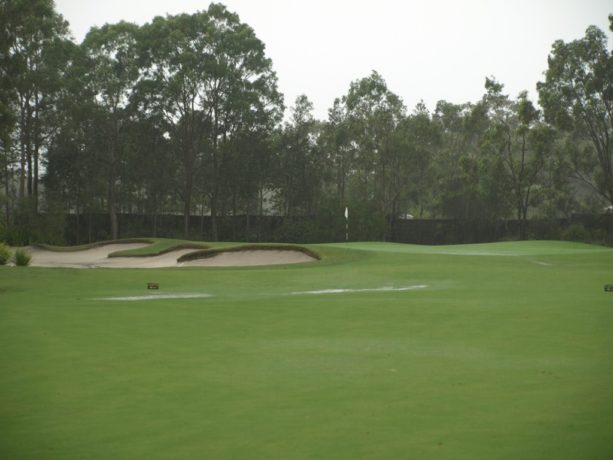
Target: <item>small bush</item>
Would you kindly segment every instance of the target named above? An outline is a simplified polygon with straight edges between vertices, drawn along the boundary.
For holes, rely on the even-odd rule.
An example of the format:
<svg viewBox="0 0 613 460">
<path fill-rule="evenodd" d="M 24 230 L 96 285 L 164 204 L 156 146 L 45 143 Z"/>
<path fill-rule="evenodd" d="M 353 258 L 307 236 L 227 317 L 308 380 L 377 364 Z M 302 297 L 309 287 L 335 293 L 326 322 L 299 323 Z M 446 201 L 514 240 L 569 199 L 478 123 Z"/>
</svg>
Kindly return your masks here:
<svg viewBox="0 0 613 460">
<path fill-rule="evenodd" d="M 10 250 L 6 244 L 0 243 L 0 265 L 4 265 L 7 264 L 10 259 L 11 255 L 11 254 Z"/>
<path fill-rule="evenodd" d="M 16 249 L 14 256 L 15 265 L 18 266 L 28 266 L 31 260 L 31 255 L 27 250 L 23 249 Z"/>
<path fill-rule="evenodd" d="M 559 223 L 552 220 L 544 223 L 538 234 L 532 239 L 549 240 L 559 240 L 563 239 L 564 232 Z"/>
<path fill-rule="evenodd" d="M 591 239 L 589 233 L 583 225 L 577 224 L 571 224 L 567 229 L 562 232 L 562 239 L 565 240 L 579 242 L 587 242 Z"/>
</svg>

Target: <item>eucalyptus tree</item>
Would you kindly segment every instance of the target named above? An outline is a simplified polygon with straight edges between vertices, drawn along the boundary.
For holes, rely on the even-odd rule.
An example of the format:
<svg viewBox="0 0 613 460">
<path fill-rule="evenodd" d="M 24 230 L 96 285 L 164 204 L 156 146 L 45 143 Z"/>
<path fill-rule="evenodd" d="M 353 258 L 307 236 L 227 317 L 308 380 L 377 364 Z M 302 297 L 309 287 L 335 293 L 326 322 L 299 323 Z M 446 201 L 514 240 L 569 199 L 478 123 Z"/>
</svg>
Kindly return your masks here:
<svg viewBox="0 0 613 460">
<path fill-rule="evenodd" d="M 212 25 L 209 35 L 210 56 L 204 63 L 204 74 L 206 78 L 202 100 L 202 109 L 210 123 L 209 139 L 210 153 L 206 167 L 212 174 L 208 175 L 213 238 L 217 239 L 216 219 L 218 203 L 222 189 L 222 171 L 229 157 L 227 153 L 244 144 L 234 142 L 235 138 L 267 136 L 281 119 L 283 108 L 282 96 L 277 90 L 277 77 L 272 68 L 272 61 L 266 57 L 264 44 L 258 39 L 250 26 L 240 22 L 238 15 L 229 12 L 221 4 L 212 4 L 208 11 Z"/>
<path fill-rule="evenodd" d="M 295 104 L 291 110 L 291 118 L 285 125 L 279 140 L 277 170 L 279 208 L 285 216 L 296 215 L 313 214 L 322 186 L 322 174 L 324 167 L 323 157 L 319 143 L 320 126 L 317 120 L 312 115 L 313 105 L 304 94 L 296 98 Z"/>
<path fill-rule="evenodd" d="M 208 15 L 199 13 L 192 16 L 186 14 L 177 16 L 157 17 L 149 24 L 144 25 L 141 44 L 145 79 L 141 83 L 138 90 L 148 94 L 147 106 L 152 112 L 161 114 L 168 127 L 168 136 L 174 150 L 179 157 L 177 171 L 181 177 L 180 195 L 183 202 L 184 226 L 185 237 L 189 236 L 189 217 L 191 212 L 196 170 L 202 154 L 205 131 L 209 128 L 202 114 L 201 106 L 202 76 L 202 63 L 207 45 L 204 35 L 208 22 Z"/>
<path fill-rule="evenodd" d="M 37 213 L 39 193 L 38 187 L 41 156 L 44 152 L 53 129 L 53 124 L 49 122 L 49 115 L 54 109 L 54 100 L 60 81 L 60 70 L 63 65 L 60 49 L 68 38 L 68 25 L 61 16 L 55 12 L 53 0 L 6 0 L 2 3 L 3 35 L 3 89 L 5 105 L 9 101 L 9 106 L 15 115 L 16 129 L 13 133 L 13 145 L 17 147 L 19 176 L 18 183 L 19 197 L 23 198 L 27 197 L 31 200 L 33 213 Z M 5 158 L 9 154 L 5 144 L 4 150 Z"/>
<path fill-rule="evenodd" d="M 47 194 L 52 194 L 64 204 L 65 212 L 74 213 L 75 219 L 74 235 L 77 242 L 82 240 L 80 221 L 82 214 L 103 211 L 99 204 L 104 199 L 106 187 L 104 177 L 100 175 L 100 150 L 98 146 L 105 144 L 106 140 L 105 131 L 99 128 L 105 124 L 106 114 L 95 101 L 95 90 L 89 82 L 89 74 L 91 70 L 91 64 L 81 46 L 73 44 L 66 48 L 64 56 L 67 62 L 67 66 L 57 98 L 57 116 L 54 122 L 56 127 L 55 132 L 50 141 L 48 151 L 44 178 Z"/>
<path fill-rule="evenodd" d="M 539 101 L 544 110 L 545 118 L 562 131 L 569 134 L 575 146 L 572 150 L 571 159 L 575 177 L 589 187 L 607 203 L 613 206 L 613 54 L 607 49 L 607 35 L 595 26 L 589 26 L 583 38 L 566 43 L 560 40 L 554 43 L 548 59 L 548 68 L 545 74 L 545 81 L 538 83 Z"/>
<path fill-rule="evenodd" d="M 251 130 L 253 131 L 245 131 L 233 136 L 224 143 L 224 162 L 220 173 L 222 208 L 231 211 L 232 215 L 236 216 L 242 213 L 246 216 L 245 225 L 245 235 L 251 235 L 253 229 L 251 215 L 264 215 L 265 194 L 276 187 L 276 152 L 273 134 L 267 131 Z"/>
<path fill-rule="evenodd" d="M 593 201 L 584 199 L 594 196 L 592 192 L 586 189 L 574 179 L 574 169 L 571 159 L 576 149 L 576 142 L 567 135 L 561 136 L 555 131 L 555 139 L 552 152 L 545 159 L 543 178 L 542 200 L 539 204 L 539 210 L 543 216 L 553 219 L 562 218 L 569 218 L 579 210 L 586 210 Z"/>
<path fill-rule="evenodd" d="M 506 184 L 501 169 L 499 160 L 492 162 L 490 157 L 484 154 L 482 147 L 483 140 L 491 122 L 486 102 L 482 100 L 476 103 L 454 104 L 444 101 L 439 101 L 432 119 L 439 127 L 442 137 L 440 149 L 435 159 L 437 180 L 436 189 L 436 207 L 443 217 L 466 220 L 494 220 L 506 216 L 508 205 L 505 188 Z"/>
<path fill-rule="evenodd" d="M 158 96 L 155 102 L 167 120 L 180 155 L 183 180 L 182 197 L 184 204 L 184 234 L 188 235 L 194 183 L 199 168 L 206 181 L 203 187 L 208 193 L 213 226 L 213 239 L 217 238 L 216 219 L 222 185 L 220 179 L 225 160 L 226 143 L 244 131 L 268 129 L 281 118 L 282 99 L 276 88 L 276 76 L 272 69 L 272 63 L 265 55 L 263 44 L 248 25 L 240 22 L 239 17 L 219 4 L 211 4 L 208 10 L 189 15 L 158 17 L 144 27 L 146 76 L 154 83 Z"/>
<path fill-rule="evenodd" d="M 8 22 L 9 18 L 10 6 L 8 2 L 2 2 L 0 5 L 0 164 L 0 182 L 2 183 L 3 195 L 0 193 L 0 204 L 4 209 L 4 213 L 5 226 L 10 225 L 11 211 L 11 206 L 10 199 L 11 195 L 10 184 L 12 174 L 11 170 L 14 162 L 13 153 L 11 148 L 12 134 L 15 125 L 16 119 L 13 109 L 16 96 L 11 82 L 10 63 L 10 49 L 14 46 L 15 36 L 11 32 Z"/>
<path fill-rule="evenodd" d="M 125 158 L 127 162 L 124 174 L 127 185 L 123 189 L 125 200 L 131 204 L 131 208 L 150 217 L 151 221 L 151 232 L 154 237 L 158 235 L 159 225 L 159 216 L 164 210 L 175 204 L 176 177 L 173 173 L 175 166 L 172 149 L 171 142 L 167 134 L 169 129 L 163 117 L 157 113 L 135 111 L 127 124 L 124 139 Z"/>
<path fill-rule="evenodd" d="M 471 110 L 470 104 L 455 104 L 444 101 L 439 101 L 436 106 L 433 119 L 442 134 L 442 145 L 439 151 L 436 164 L 438 171 L 437 192 L 437 210 L 441 212 L 444 217 L 465 218 L 471 215 L 476 193 L 474 189 L 476 184 L 469 173 L 471 168 L 466 168 L 467 162 L 463 159 L 470 155 L 470 142 L 466 133 L 465 124 Z"/>
<path fill-rule="evenodd" d="M 393 160 L 389 186 L 392 191 L 392 214 L 395 215 L 402 211 L 406 212 L 410 207 L 414 207 L 417 215 L 422 218 L 427 209 L 430 216 L 433 210 L 433 201 L 435 193 L 436 171 L 436 158 L 440 149 L 442 139 L 440 127 L 433 119 L 424 104 L 420 102 L 415 108 L 413 113 L 403 119 L 395 131 L 395 147 L 398 151 Z"/>
<path fill-rule="evenodd" d="M 353 157 L 352 172 L 352 193 L 354 198 L 361 202 L 370 203 L 378 216 L 378 220 L 385 222 L 385 218 L 392 212 L 395 192 L 390 186 L 390 177 L 398 173 L 395 168 L 396 156 L 402 154 L 393 146 L 392 135 L 405 115 L 405 108 L 402 100 L 388 89 L 385 80 L 374 70 L 370 76 L 351 83 L 348 93 L 341 100 L 346 112 L 348 134 Z M 383 223 L 385 234 L 390 229 Z"/>
<path fill-rule="evenodd" d="M 491 123 L 485 137 L 484 148 L 490 150 L 495 156 L 493 165 L 501 167 L 504 179 L 512 191 L 512 198 L 519 223 L 519 239 L 526 239 L 528 209 L 537 198 L 539 187 L 543 185 L 543 175 L 547 157 L 551 155 L 555 138 L 552 129 L 540 121 L 540 114 L 529 99 L 525 91 L 521 93 L 516 101 L 510 100 L 508 96 L 502 93 L 503 85 L 494 80 L 486 79 L 487 92 L 485 100 L 490 111 Z"/>
<path fill-rule="evenodd" d="M 340 98 L 336 98 L 332 106 L 328 112 L 328 121 L 323 125 L 320 140 L 323 149 L 331 167 L 333 188 L 332 192 L 336 199 L 337 205 L 339 209 L 345 207 L 347 203 L 346 193 L 348 180 L 352 169 L 354 151 L 351 147 L 351 142 L 349 134 L 349 126 L 346 108 Z"/>
<path fill-rule="evenodd" d="M 138 26 L 131 23 L 122 22 L 115 24 L 107 24 L 99 28 L 95 27 L 90 30 L 83 41 L 82 46 L 90 62 L 90 70 L 86 78 L 93 91 L 94 101 L 103 114 L 100 130 L 104 133 L 104 141 L 100 145 L 100 163 L 107 185 L 107 209 L 109 215 L 111 238 L 116 239 L 118 235 L 117 200 L 118 186 L 121 182 L 121 173 L 124 151 L 126 128 L 129 116 L 128 107 L 134 87 L 140 75 L 136 57 L 136 50 Z"/>
</svg>

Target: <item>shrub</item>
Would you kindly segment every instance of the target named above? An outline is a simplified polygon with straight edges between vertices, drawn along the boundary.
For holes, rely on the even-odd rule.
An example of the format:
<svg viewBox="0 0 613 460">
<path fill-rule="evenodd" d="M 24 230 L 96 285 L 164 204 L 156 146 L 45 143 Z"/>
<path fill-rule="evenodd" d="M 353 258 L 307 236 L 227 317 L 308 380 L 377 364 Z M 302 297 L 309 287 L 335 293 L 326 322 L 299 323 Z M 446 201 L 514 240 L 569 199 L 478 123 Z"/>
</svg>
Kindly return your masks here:
<svg viewBox="0 0 613 460">
<path fill-rule="evenodd" d="M 11 254 L 10 250 L 6 244 L 0 243 L 0 265 L 5 265 L 10 260 Z"/>
<path fill-rule="evenodd" d="M 276 230 L 275 239 L 277 241 L 289 243 L 311 243 L 315 241 L 316 228 L 313 221 L 307 217 L 284 217 L 283 224 Z"/>
<path fill-rule="evenodd" d="M 562 239 L 571 241 L 580 242 L 585 242 L 589 241 L 590 237 L 589 233 L 583 225 L 577 224 L 571 224 L 567 229 L 562 232 Z"/>
<path fill-rule="evenodd" d="M 21 249 L 16 249 L 14 256 L 15 265 L 18 266 L 28 266 L 31 260 L 31 255 L 27 250 L 23 249 L 19 248 Z"/>
</svg>

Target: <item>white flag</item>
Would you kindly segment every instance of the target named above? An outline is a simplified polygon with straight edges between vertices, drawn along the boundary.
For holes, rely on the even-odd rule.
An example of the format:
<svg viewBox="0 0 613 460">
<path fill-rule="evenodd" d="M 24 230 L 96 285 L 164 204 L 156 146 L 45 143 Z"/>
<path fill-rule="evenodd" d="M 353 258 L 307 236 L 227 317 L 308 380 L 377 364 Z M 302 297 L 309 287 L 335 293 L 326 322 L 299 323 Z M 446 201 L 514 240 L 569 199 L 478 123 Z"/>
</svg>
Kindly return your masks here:
<svg viewBox="0 0 613 460">
<path fill-rule="evenodd" d="M 348 207 L 346 207 L 345 210 L 345 219 L 348 219 Z"/>
</svg>

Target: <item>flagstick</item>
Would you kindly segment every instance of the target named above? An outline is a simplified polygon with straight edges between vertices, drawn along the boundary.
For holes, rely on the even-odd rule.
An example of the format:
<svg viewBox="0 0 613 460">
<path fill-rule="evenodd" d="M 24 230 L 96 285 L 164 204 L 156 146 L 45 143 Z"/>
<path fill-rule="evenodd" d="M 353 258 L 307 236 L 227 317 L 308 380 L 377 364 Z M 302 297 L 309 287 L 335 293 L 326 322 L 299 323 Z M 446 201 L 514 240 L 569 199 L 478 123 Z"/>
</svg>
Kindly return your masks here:
<svg viewBox="0 0 613 460">
<path fill-rule="evenodd" d="M 346 228 L 346 242 L 348 242 L 348 208 L 347 206 L 345 210 Z"/>
</svg>

